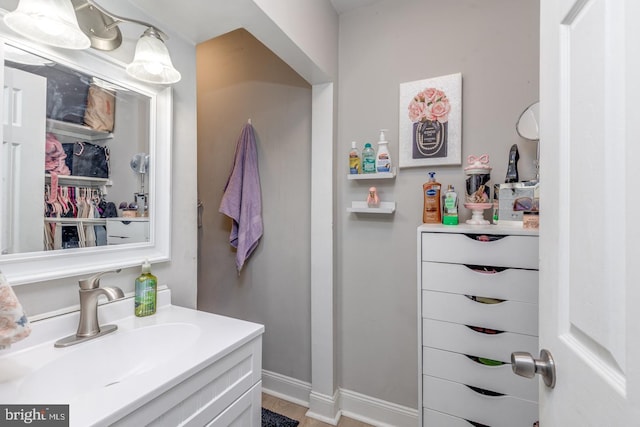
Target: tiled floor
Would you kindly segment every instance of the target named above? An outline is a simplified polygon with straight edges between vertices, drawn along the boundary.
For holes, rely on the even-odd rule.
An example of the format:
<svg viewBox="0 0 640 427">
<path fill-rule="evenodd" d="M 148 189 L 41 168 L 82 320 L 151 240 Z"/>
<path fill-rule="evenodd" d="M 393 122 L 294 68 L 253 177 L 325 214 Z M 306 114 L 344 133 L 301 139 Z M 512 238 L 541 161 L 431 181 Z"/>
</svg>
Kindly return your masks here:
<svg viewBox="0 0 640 427">
<path fill-rule="evenodd" d="M 305 417 L 305 414 L 308 408 L 262 393 L 262 406 L 267 409 L 286 416 L 301 422 L 298 427 L 334 427 L 329 424 Z M 374 427 L 369 424 L 364 423 L 342 416 L 337 427 Z"/>
</svg>

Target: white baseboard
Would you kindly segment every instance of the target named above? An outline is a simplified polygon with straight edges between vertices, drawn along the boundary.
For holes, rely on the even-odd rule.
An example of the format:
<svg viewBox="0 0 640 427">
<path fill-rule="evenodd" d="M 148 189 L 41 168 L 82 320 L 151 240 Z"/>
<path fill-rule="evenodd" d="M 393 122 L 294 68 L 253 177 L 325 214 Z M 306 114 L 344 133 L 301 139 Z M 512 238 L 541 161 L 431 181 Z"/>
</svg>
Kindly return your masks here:
<svg viewBox="0 0 640 427">
<path fill-rule="evenodd" d="M 309 406 L 309 398 L 311 391 L 311 384 L 270 371 L 262 370 L 262 384 L 263 392 L 265 393 L 308 408 Z"/>
<path fill-rule="evenodd" d="M 382 400 L 344 389 L 338 389 L 335 395 L 330 397 L 311 392 L 311 384 L 263 369 L 262 374 L 263 392 L 293 403 L 312 409 L 307 413 L 308 417 L 316 419 L 335 426 L 341 415 L 379 427 L 415 427 L 418 422 L 418 410 Z M 331 416 L 335 413 L 335 418 Z"/>
<path fill-rule="evenodd" d="M 309 398 L 310 402 L 309 409 L 305 415 L 310 418 L 318 420 L 328 424 L 336 426 L 341 416 L 339 405 L 339 390 L 337 390 L 332 397 L 311 391 Z"/>
<path fill-rule="evenodd" d="M 418 410 L 361 394 L 350 390 L 340 389 L 340 407 L 342 415 L 369 424 L 380 427 L 415 427 L 418 423 Z"/>
</svg>

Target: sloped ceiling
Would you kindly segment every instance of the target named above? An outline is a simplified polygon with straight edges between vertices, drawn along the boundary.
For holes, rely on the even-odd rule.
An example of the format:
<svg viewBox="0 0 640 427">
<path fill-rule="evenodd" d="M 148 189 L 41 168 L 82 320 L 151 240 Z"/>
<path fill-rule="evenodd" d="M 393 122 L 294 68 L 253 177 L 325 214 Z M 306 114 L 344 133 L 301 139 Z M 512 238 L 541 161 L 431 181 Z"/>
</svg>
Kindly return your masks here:
<svg viewBox="0 0 640 427">
<path fill-rule="evenodd" d="M 131 0 L 136 6 L 185 37 L 196 44 L 226 33 L 242 26 L 252 19 L 252 14 L 258 10 L 252 0 L 190 0 L 186 2 L 178 2 L 174 0 Z M 340 14 L 361 7 L 375 3 L 381 0 L 330 0 L 335 10 Z"/>
</svg>

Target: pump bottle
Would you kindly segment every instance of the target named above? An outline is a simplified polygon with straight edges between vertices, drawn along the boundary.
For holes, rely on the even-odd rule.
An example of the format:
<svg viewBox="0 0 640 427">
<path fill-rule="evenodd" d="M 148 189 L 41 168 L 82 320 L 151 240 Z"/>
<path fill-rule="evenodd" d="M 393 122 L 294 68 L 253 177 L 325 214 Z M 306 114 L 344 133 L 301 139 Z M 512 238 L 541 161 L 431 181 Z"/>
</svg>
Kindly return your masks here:
<svg viewBox="0 0 640 427">
<path fill-rule="evenodd" d="M 423 216 L 423 223 L 434 223 L 438 224 L 441 223 L 441 184 L 435 181 L 435 172 L 429 172 L 430 180 L 423 185 L 423 195 L 424 199 Z"/>
<path fill-rule="evenodd" d="M 378 148 L 376 156 L 376 170 L 378 173 L 383 172 L 391 172 L 391 158 L 388 147 L 388 142 L 386 139 L 385 133 L 388 129 L 381 129 L 378 144 Z"/>
<path fill-rule="evenodd" d="M 157 278 L 151 274 L 151 266 L 148 260 L 145 260 L 142 266 L 142 271 L 140 276 L 135 281 L 135 315 L 138 317 L 142 317 L 155 314 L 156 310 L 157 294 Z"/>
</svg>

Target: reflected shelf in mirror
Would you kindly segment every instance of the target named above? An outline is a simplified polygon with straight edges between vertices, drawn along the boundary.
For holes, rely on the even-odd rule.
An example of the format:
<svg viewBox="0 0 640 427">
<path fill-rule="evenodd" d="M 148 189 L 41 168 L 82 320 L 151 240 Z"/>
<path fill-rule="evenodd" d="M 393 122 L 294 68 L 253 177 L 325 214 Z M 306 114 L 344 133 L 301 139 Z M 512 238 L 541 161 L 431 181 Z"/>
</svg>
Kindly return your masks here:
<svg viewBox="0 0 640 427">
<path fill-rule="evenodd" d="M 58 135 L 62 135 L 87 141 L 100 141 L 113 138 L 113 133 L 106 131 L 93 129 L 89 126 L 58 120 L 47 118 L 47 132 L 51 132 Z"/>
</svg>

